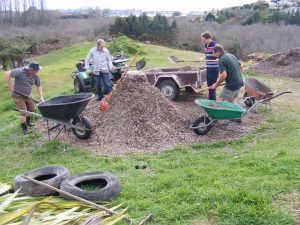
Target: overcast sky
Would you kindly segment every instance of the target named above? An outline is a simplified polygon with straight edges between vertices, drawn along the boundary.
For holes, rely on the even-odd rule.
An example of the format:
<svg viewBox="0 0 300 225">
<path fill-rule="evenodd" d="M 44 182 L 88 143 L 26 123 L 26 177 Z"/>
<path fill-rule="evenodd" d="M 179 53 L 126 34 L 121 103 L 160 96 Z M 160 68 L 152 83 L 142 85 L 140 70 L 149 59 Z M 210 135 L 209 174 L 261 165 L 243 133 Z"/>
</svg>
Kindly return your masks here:
<svg viewBox="0 0 300 225">
<path fill-rule="evenodd" d="M 150 10 L 159 11 L 173 11 L 175 10 L 183 12 L 196 11 L 208 11 L 214 8 L 214 9 L 227 8 L 225 7 L 237 6 L 258 1 L 259 0 L 74 0 L 70 1 L 64 0 L 46 0 L 46 5 L 48 9 L 75 9 L 79 8 L 83 6 L 91 6 L 93 7 L 98 6 L 102 9 L 106 8 L 115 9 L 140 9 L 144 11 L 152 11 Z"/>
</svg>

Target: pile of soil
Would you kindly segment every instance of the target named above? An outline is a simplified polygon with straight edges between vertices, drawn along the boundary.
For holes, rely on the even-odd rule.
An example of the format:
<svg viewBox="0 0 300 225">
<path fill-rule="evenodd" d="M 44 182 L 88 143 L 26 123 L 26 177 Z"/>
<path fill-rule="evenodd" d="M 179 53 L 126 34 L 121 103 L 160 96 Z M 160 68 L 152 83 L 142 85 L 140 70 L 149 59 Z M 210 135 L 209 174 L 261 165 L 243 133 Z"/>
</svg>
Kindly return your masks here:
<svg viewBox="0 0 300 225">
<path fill-rule="evenodd" d="M 196 69 L 196 71 L 200 69 L 196 67 L 192 67 L 187 65 L 187 66 L 182 67 L 178 70 L 181 72 L 191 71 L 195 71 Z"/>
<path fill-rule="evenodd" d="M 275 54 L 268 58 L 260 62 L 249 67 L 249 70 L 261 73 L 279 76 L 284 76 L 292 78 L 298 80 L 300 80 L 300 48 L 296 48 L 290 50 L 286 52 L 280 53 Z"/>
<path fill-rule="evenodd" d="M 64 132 L 57 138 L 61 141 L 86 147 L 99 154 L 116 155 L 140 152 L 152 152 L 161 151 L 182 144 L 186 144 L 206 142 L 210 142 L 218 140 L 229 140 L 238 137 L 254 130 L 263 118 L 260 113 L 252 113 L 243 119 L 243 124 L 227 121 L 216 123 L 208 134 L 204 136 L 199 136 L 193 132 L 188 126 L 199 117 L 205 113 L 197 106 L 193 102 L 195 98 L 199 98 L 199 95 L 191 94 L 187 93 L 183 98 L 180 97 L 178 102 L 173 102 L 162 96 L 158 89 L 149 84 L 144 75 L 127 75 L 122 81 L 111 102 L 109 111 L 103 112 L 99 111 L 99 102 L 91 101 L 83 113 L 92 121 L 95 128 L 91 137 L 89 140 L 79 140 L 70 132 Z M 46 134 L 45 127 L 41 122 L 37 127 Z"/>
</svg>

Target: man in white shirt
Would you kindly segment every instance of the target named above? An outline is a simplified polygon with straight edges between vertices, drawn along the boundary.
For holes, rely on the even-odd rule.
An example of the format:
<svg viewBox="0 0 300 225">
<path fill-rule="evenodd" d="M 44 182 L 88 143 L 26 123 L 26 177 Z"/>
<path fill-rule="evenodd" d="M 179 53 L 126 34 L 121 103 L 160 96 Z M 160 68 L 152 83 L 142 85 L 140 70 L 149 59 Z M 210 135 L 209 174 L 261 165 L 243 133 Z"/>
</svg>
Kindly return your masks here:
<svg viewBox="0 0 300 225">
<path fill-rule="evenodd" d="M 98 99 L 96 100 L 101 101 L 104 97 L 104 95 L 102 89 L 102 83 L 104 84 L 106 91 L 107 95 L 108 94 L 112 91 L 112 83 L 110 79 L 109 72 L 116 69 L 113 65 L 111 60 L 111 56 L 107 48 L 105 48 L 105 41 L 102 39 L 98 39 L 96 42 L 97 46 L 90 49 L 85 59 L 85 68 L 88 69 L 90 61 L 94 62 L 93 63 L 93 71 L 97 91 L 98 95 Z M 88 70 L 86 71 L 89 73 L 92 71 Z"/>
</svg>

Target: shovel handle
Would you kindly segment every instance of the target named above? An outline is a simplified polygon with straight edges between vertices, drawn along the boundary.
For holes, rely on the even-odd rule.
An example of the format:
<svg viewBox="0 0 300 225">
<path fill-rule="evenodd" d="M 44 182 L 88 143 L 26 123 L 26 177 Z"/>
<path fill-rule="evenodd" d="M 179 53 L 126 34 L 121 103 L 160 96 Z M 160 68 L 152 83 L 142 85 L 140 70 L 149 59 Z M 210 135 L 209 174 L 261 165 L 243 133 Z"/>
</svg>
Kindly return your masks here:
<svg viewBox="0 0 300 225">
<path fill-rule="evenodd" d="M 218 60 L 177 60 L 176 63 L 181 62 L 218 62 Z"/>
<path fill-rule="evenodd" d="M 204 92 L 205 91 L 212 89 L 211 88 L 211 86 L 205 88 L 204 89 L 198 90 L 197 89 L 196 93 L 200 93 L 199 94 Z M 224 83 L 223 83 L 218 86 L 223 86 L 226 84 Z"/>
</svg>

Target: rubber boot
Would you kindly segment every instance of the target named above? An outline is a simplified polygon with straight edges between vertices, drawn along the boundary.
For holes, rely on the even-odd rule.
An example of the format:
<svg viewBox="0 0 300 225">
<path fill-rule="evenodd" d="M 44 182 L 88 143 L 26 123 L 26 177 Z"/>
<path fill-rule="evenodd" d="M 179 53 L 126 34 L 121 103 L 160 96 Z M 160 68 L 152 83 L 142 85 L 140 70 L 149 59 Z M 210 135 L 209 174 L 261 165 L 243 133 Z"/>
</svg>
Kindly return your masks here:
<svg viewBox="0 0 300 225">
<path fill-rule="evenodd" d="M 34 123 L 31 122 L 31 117 L 26 117 L 26 122 L 27 126 L 32 127 L 34 126 Z"/>
<path fill-rule="evenodd" d="M 24 135 L 28 134 L 29 131 L 28 130 L 27 124 L 26 123 L 22 123 L 21 125 Z"/>
</svg>

